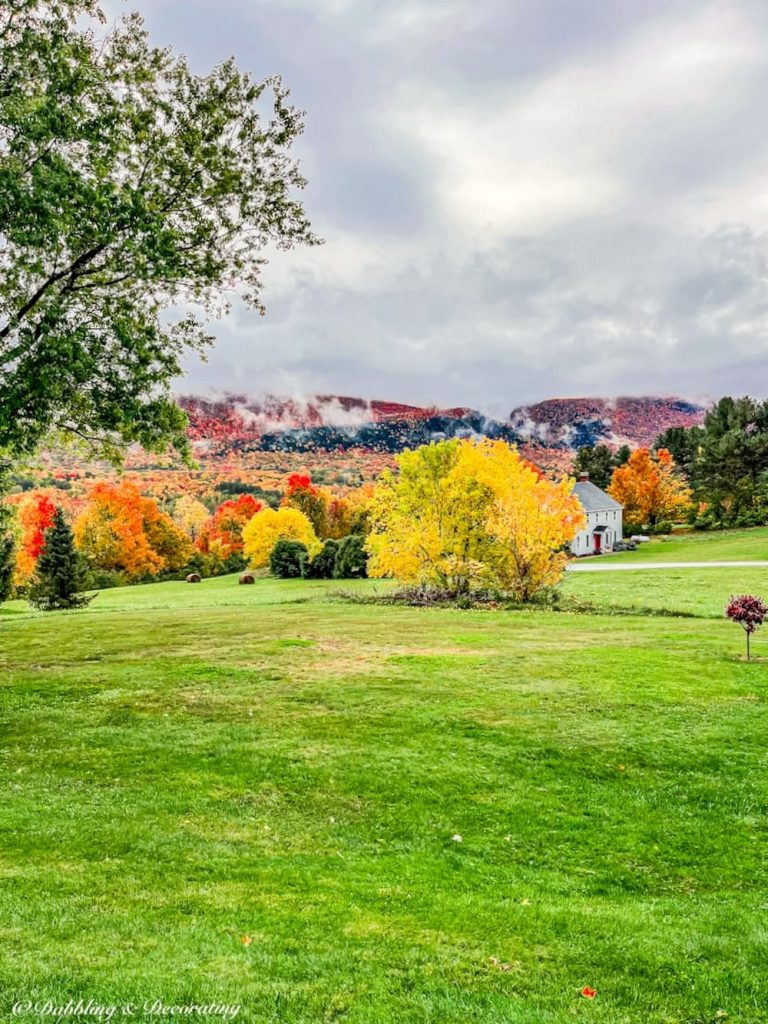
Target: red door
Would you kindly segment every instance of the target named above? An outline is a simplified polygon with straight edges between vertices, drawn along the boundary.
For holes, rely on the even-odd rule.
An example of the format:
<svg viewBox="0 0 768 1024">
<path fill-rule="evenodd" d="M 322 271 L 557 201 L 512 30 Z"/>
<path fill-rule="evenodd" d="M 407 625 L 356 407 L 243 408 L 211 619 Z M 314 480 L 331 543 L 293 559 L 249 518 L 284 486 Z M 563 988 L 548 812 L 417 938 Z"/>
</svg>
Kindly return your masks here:
<svg viewBox="0 0 768 1024">
<path fill-rule="evenodd" d="M 601 538 L 602 540 L 601 534 L 597 533 L 594 536 L 594 550 L 595 554 L 599 554 L 601 551 Z"/>
</svg>

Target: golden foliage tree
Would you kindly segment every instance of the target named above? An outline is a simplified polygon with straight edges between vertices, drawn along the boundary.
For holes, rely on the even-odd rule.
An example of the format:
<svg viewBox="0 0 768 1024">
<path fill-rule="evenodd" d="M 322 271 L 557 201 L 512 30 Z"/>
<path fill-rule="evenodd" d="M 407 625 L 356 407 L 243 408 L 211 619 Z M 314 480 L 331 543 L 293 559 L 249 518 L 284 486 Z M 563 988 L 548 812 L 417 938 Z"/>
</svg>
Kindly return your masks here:
<svg viewBox="0 0 768 1024">
<path fill-rule="evenodd" d="M 498 586 L 524 601 L 559 579 L 567 559 L 564 549 L 584 522 L 583 510 L 572 492 L 572 481 L 551 482 L 522 459 L 516 449 L 501 441 L 450 440 L 402 453 L 397 459 L 399 473 L 384 472 L 375 491 L 370 513 L 369 576 L 393 576 L 406 582 L 437 586 L 459 594 L 478 586 Z"/>
<path fill-rule="evenodd" d="M 486 528 L 495 541 L 491 564 L 497 584 L 520 600 L 527 601 L 542 589 L 558 582 L 568 560 L 567 546 L 587 523 L 580 501 L 573 495 L 573 479 L 551 480 L 522 458 L 515 448 L 502 441 L 483 440 L 478 443 L 463 442 L 460 469 L 488 488 L 493 496 L 487 511 Z"/>
<path fill-rule="evenodd" d="M 624 506 L 626 522 L 637 527 L 648 525 L 652 526 L 664 520 L 675 520 L 684 514 L 692 502 L 692 492 L 683 479 L 677 475 L 673 455 L 665 448 L 651 453 L 646 447 L 634 450 L 626 464 L 614 470 L 608 492 L 613 498 Z"/>
<path fill-rule="evenodd" d="M 197 540 L 203 528 L 210 518 L 210 513 L 204 504 L 197 499 L 189 495 L 183 495 L 175 503 L 173 514 L 173 519 L 176 524 L 193 542 Z"/>
<path fill-rule="evenodd" d="M 388 470 L 383 473 L 375 490 L 370 513 L 371 532 L 367 544 L 370 556 L 368 570 L 371 577 L 393 576 L 402 581 L 437 586 L 459 593 L 466 591 L 474 583 L 488 578 L 487 568 L 492 541 L 484 527 L 486 509 L 490 499 L 489 490 L 459 470 L 461 441 L 451 440 L 402 452 L 396 459 L 399 472 L 396 476 Z"/>
<path fill-rule="evenodd" d="M 154 500 L 150 498 L 142 498 L 141 505 L 143 528 L 151 549 L 163 559 L 162 569 L 175 572 L 185 566 L 193 552 L 193 545 L 190 539 L 168 514 L 161 511 Z"/>
<path fill-rule="evenodd" d="M 304 513 L 293 507 L 281 507 L 276 510 L 266 507 L 254 515 L 246 525 L 243 531 L 243 551 L 251 568 L 262 568 L 268 565 L 271 552 L 278 540 L 296 540 L 306 545 L 310 558 L 319 551 L 321 546 L 310 521 Z"/>
</svg>

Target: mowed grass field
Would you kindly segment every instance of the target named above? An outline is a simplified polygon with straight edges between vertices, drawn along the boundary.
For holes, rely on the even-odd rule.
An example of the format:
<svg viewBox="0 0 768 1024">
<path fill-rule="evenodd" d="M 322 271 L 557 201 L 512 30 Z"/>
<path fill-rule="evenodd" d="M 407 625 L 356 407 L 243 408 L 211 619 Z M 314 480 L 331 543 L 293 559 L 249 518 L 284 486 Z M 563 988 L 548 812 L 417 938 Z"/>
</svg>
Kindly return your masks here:
<svg viewBox="0 0 768 1024">
<path fill-rule="evenodd" d="M 768 527 L 758 527 L 753 529 L 695 532 L 651 538 L 649 542 L 640 544 L 634 552 L 621 552 L 602 557 L 618 562 L 673 561 L 709 561 L 768 560 Z"/>
<path fill-rule="evenodd" d="M 240 1004 L 240 1021 L 564 1024 L 568 1022 L 764 1022 L 768 1017 L 766 934 L 768 831 L 768 661 L 742 661 L 743 634 L 719 617 L 728 594 L 768 580 L 759 570 L 691 570 L 689 590 L 659 569 L 644 576 L 659 602 L 693 613 L 691 618 L 409 608 L 344 603 L 335 584 L 264 580 L 241 588 L 231 576 L 194 586 L 173 583 L 103 592 L 85 612 L 34 614 L 13 603 L 0 616 L 3 799 L 0 808 L 0 1020 L 39 1021 L 34 1013 L 11 1015 L 17 999 L 135 1004 L 134 1021 L 159 1019 L 143 1012 L 143 1002 Z M 568 592 L 609 605 L 629 603 L 641 572 L 569 577 Z M 384 591 L 388 584 L 357 583 L 359 592 Z M 585 984 L 598 991 L 593 1001 L 578 994 Z"/>
</svg>

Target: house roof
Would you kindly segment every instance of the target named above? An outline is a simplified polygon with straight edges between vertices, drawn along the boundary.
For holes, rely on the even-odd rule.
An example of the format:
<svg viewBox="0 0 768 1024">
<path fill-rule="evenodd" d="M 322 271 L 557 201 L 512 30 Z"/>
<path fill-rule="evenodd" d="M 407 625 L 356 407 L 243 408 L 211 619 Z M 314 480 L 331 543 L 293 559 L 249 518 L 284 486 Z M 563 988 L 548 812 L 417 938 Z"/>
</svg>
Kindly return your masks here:
<svg viewBox="0 0 768 1024">
<path fill-rule="evenodd" d="M 622 510 L 623 506 L 598 487 L 593 482 L 579 480 L 574 484 L 573 492 L 578 498 L 586 512 L 613 510 Z"/>
</svg>

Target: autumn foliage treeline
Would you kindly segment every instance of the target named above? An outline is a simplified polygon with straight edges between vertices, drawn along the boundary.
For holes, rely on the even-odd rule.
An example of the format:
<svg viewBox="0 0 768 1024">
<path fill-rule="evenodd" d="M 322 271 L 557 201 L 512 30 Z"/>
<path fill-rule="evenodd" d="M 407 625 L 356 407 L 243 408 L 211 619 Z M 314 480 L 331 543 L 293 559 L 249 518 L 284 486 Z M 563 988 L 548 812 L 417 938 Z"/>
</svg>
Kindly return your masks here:
<svg viewBox="0 0 768 1024">
<path fill-rule="evenodd" d="M 405 451 L 396 457 L 397 472 L 385 471 L 376 482 L 341 495 L 313 483 L 308 473 L 289 474 L 276 507 L 247 492 L 211 508 L 187 494 L 162 507 L 129 480 L 92 484 L 86 499 L 72 499 L 67 513 L 77 554 L 85 561 L 94 587 L 154 579 L 181 578 L 191 571 L 205 577 L 249 568 L 270 571 L 278 577 L 388 577 L 455 597 L 484 589 L 526 602 L 558 582 L 568 560 L 570 542 L 586 522 L 582 507 L 574 493 L 572 477 L 549 477 L 504 440 L 451 439 Z M 609 492 L 624 505 L 629 526 L 680 518 L 691 504 L 691 492 L 668 449 L 611 454 Z M 18 497 L 15 518 L 17 549 L 15 583 L 21 593 L 32 584 L 58 509 L 49 493 L 35 492 Z M 592 461 L 602 455 L 592 449 Z"/>
<path fill-rule="evenodd" d="M 588 471 L 592 480 L 606 489 L 625 506 L 625 522 L 628 526 L 664 532 L 675 522 L 684 520 L 696 529 L 760 526 L 768 523 L 768 401 L 758 401 L 748 396 L 736 399 L 726 396 L 713 405 L 700 424 L 671 427 L 660 434 L 651 448 L 613 450 L 601 444 L 579 450 L 574 469 Z"/>
<path fill-rule="evenodd" d="M 363 487 L 345 497 L 313 485 L 309 475 L 295 474 L 289 476 L 277 511 L 247 492 L 210 509 L 199 500 L 186 494 L 163 507 L 130 480 L 92 484 L 85 498 L 72 499 L 64 492 L 31 491 L 11 499 L 13 510 L 12 531 L 15 538 L 15 562 L 13 580 L 17 591 L 23 594 L 34 577 L 36 565 L 44 549 L 46 533 L 53 524 L 57 507 L 61 507 L 72 527 L 75 545 L 88 565 L 94 587 L 167 578 L 179 578 L 191 571 L 211 576 L 236 571 L 248 564 L 256 568 L 267 565 L 271 548 L 279 537 L 300 535 L 314 551 L 327 539 L 339 540 L 353 532 L 363 532 L 371 487 Z"/>
<path fill-rule="evenodd" d="M 568 545 L 585 520 L 570 478 L 551 479 L 504 441 L 452 439 L 406 451 L 397 456 L 397 472 L 385 471 L 375 485 L 365 485 L 341 496 L 314 484 L 307 474 L 292 473 L 285 482 L 277 508 L 244 493 L 211 509 L 195 498 L 184 496 L 162 508 L 130 481 L 93 484 L 85 500 L 73 501 L 67 510 L 76 549 L 90 569 L 94 587 L 157 578 L 179 578 L 190 572 L 208 575 L 236 571 L 246 566 L 281 576 L 353 578 L 363 576 L 389 577 L 456 596 L 482 589 L 503 592 L 525 601 L 558 581 L 568 558 Z M 21 591 L 33 581 L 36 564 L 45 550 L 57 506 L 48 493 L 22 495 L 16 505 L 17 562 L 14 579 Z"/>
</svg>

